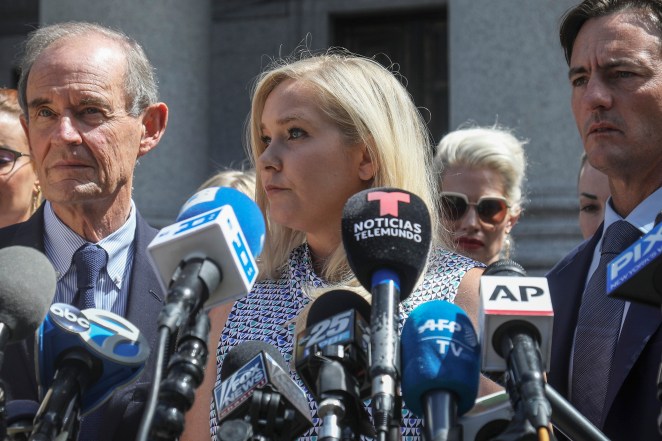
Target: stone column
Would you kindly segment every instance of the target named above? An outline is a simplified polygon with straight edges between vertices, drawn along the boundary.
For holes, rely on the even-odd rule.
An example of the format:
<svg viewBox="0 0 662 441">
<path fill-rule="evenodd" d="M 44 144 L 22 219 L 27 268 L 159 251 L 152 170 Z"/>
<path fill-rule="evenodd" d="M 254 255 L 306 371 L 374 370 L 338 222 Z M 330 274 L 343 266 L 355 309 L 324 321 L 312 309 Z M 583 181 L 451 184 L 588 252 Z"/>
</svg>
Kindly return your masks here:
<svg viewBox="0 0 662 441">
<path fill-rule="evenodd" d="M 481 125 L 491 125 L 496 122 L 514 129 L 516 136 L 530 140 L 525 148 L 528 160 L 527 185 L 529 203 L 513 232 L 517 260 L 532 274 L 544 273 L 574 246 L 581 241 L 577 216 L 576 180 L 580 156 L 583 149 L 570 108 L 570 87 L 567 77 L 567 67 L 559 41 L 559 19 L 563 12 L 577 2 L 570 0 L 549 2 L 473 0 L 449 0 L 449 48 L 450 130 L 469 119 Z"/>
</svg>

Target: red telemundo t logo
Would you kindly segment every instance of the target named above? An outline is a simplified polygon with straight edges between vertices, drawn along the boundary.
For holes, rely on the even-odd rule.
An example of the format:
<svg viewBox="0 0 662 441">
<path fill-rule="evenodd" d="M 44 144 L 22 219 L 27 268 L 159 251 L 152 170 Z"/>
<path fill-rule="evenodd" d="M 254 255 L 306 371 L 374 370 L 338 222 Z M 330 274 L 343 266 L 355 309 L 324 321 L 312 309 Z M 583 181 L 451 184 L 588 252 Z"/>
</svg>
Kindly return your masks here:
<svg viewBox="0 0 662 441">
<path fill-rule="evenodd" d="M 410 195 L 406 193 L 394 192 L 387 192 L 377 191 L 368 193 L 367 198 L 368 201 L 380 201 L 380 217 L 389 214 L 395 217 L 398 217 L 398 202 L 410 203 Z"/>
</svg>

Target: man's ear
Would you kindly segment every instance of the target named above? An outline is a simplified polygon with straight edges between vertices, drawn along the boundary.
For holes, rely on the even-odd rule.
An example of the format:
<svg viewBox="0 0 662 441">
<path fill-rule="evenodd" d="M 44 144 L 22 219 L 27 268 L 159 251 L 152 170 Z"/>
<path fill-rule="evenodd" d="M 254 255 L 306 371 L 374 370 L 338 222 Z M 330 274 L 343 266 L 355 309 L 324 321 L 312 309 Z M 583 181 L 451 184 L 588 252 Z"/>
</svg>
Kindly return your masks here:
<svg viewBox="0 0 662 441">
<path fill-rule="evenodd" d="M 144 112 L 142 119 L 143 131 L 138 154 L 138 158 L 146 154 L 158 144 L 166 129 L 168 118 L 168 106 L 164 103 L 157 103 L 149 106 Z"/>
</svg>

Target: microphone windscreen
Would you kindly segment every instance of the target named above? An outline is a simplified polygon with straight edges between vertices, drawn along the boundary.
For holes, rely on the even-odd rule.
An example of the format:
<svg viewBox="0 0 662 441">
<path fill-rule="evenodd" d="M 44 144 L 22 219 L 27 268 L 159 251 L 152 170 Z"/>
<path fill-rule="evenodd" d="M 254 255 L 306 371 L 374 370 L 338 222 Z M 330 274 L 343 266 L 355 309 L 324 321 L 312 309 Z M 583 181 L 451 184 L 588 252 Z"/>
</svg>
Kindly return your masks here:
<svg viewBox="0 0 662 441">
<path fill-rule="evenodd" d="M 458 415 L 462 415 L 472 407 L 477 396 L 480 371 L 480 346 L 473 326 L 467 314 L 458 306 L 442 300 L 434 300 L 422 304 L 415 308 L 407 319 L 402 330 L 401 347 L 403 365 L 401 385 L 403 399 L 411 411 L 420 417 L 424 417 L 423 400 L 426 393 L 436 391 L 452 392 L 456 398 Z"/>
<path fill-rule="evenodd" d="M 372 277 L 375 271 L 381 269 L 390 269 L 396 272 L 400 279 L 401 300 L 405 299 L 412 291 L 426 264 L 431 242 L 431 221 L 427 206 L 417 195 L 395 188 L 372 188 L 358 193 L 349 198 L 344 207 L 342 221 L 342 237 L 349 264 L 359 281 L 370 292 L 372 288 Z"/>
<path fill-rule="evenodd" d="M 19 341 L 33 334 L 45 318 L 54 296 L 56 287 L 56 276 L 54 268 L 46 256 L 39 251 L 32 248 L 21 246 L 11 246 L 0 250 L 0 323 L 6 324 L 11 331 L 10 342 Z"/>
<path fill-rule="evenodd" d="M 241 342 L 230 350 L 224 359 L 221 368 L 221 380 L 226 379 L 233 374 L 261 352 L 263 352 L 271 357 L 285 372 L 289 372 L 289 368 L 286 363 L 283 357 L 276 347 L 263 341 L 255 340 Z"/>
<path fill-rule="evenodd" d="M 199 191 L 189 198 L 181 209 L 176 221 L 179 222 L 220 207 L 226 205 L 230 205 L 233 209 L 250 250 L 254 257 L 258 256 L 261 252 L 264 244 L 265 236 L 265 225 L 264 218 L 260 209 L 250 197 L 236 189 L 228 187 L 210 187 Z"/>
<path fill-rule="evenodd" d="M 508 259 L 502 259 L 492 263 L 485 268 L 483 275 L 486 276 L 490 275 L 497 276 L 512 276 L 517 277 L 519 276 L 526 277 L 526 272 L 522 266 L 514 260 Z"/>
<path fill-rule="evenodd" d="M 358 312 L 365 321 L 369 324 L 371 315 L 371 308 L 367 300 L 357 293 L 348 290 L 336 289 L 325 293 L 315 300 L 313 302 L 308 312 L 306 323 L 306 327 L 316 324 L 334 316 L 335 315 L 348 310 L 354 310 Z"/>
</svg>

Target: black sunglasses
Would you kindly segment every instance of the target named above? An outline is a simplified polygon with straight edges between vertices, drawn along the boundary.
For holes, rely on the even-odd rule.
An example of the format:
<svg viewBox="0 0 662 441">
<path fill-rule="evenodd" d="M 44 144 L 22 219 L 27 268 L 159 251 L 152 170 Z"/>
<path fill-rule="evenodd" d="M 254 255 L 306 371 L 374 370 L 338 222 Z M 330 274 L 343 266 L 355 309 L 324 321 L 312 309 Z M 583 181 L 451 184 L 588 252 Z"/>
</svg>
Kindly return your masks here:
<svg viewBox="0 0 662 441">
<path fill-rule="evenodd" d="M 466 213 L 470 206 L 474 206 L 480 220 L 489 224 L 497 224 L 503 221 L 507 213 L 509 206 L 505 198 L 489 196 L 482 197 L 475 203 L 470 203 L 466 195 L 461 193 L 451 192 L 441 192 L 441 203 L 443 216 L 449 220 L 456 221 L 462 218 Z"/>
<path fill-rule="evenodd" d="M 10 173 L 14 168 L 16 162 L 19 158 L 24 156 L 29 157 L 30 155 L 10 149 L 6 147 L 0 147 L 0 175 L 5 175 Z"/>
</svg>

